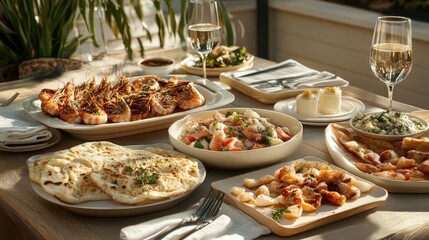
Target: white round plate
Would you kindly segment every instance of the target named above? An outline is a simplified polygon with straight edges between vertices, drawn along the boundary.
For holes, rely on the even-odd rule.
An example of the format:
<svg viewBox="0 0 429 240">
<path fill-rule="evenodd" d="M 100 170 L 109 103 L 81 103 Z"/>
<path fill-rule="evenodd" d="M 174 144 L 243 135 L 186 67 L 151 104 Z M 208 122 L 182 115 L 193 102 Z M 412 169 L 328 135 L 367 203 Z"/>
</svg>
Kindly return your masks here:
<svg viewBox="0 0 429 240">
<path fill-rule="evenodd" d="M 206 171 L 203 164 L 197 159 L 195 159 L 198 163 L 201 178 L 199 183 L 190 191 L 186 193 L 169 199 L 156 202 L 139 205 L 129 205 L 117 203 L 111 200 L 92 201 L 76 204 L 69 204 L 61 201 L 46 192 L 35 182 L 31 181 L 31 185 L 36 194 L 48 201 L 69 210 L 70 211 L 81 215 L 97 217 L 118 217 L 140 215 L 146 213 L 153 212 L 173 207 L 182 201 L 200 185 L 204 180 L 206 176 Z M 143 149 L 147 147 L 161 147 L 171 149 L 173 149 L 171 145 L 165 144 L 157 144 L 155 145 L 133 145 L 128 147 L 132 149 Z M 27 160 L 27 165 L 31 165 L 35 161 L 43 155 L 38 155 L 32 157 Z"/>
<path fill-rule="evenodd" d="M 61 132 L 58 130 L 53 128 L 49 128 L 49 132 L 50 130 L 52 134 L 52 136 L 48 141 L 44 142 L 39 142 L 34 144 L 16 145 L 12 147 L 7 147 L 7 148 L 0 146 L 0 151 L 13 152 L 25 152 L 38 150 L 50 147 L 60 141 L 61 137 Z"/>
<path fill-rule="evenodd" d="M 320 115 L 316 117 L 310 117 L 301 115 L 296 112 L 296 99 L 294 98 L 284 100 L 277 102 L 274 106 L 274 110 L 280 112 L 284 113 L 296 118 L 300 121 L 305 125 L 316 126 L 325 126 L 333 122 L 338 122 L 345 121 L 350 119 L 359 112 L 364 111 L 365 105 L 359 100 L 351 97 L 343 96 L 341 103 L 341 110 L 338 114 L 326 115 Z"/>
<path fill-rule="evenodd" d="M 246 60 L 242 63 L 238 65 L 228 67 L 220 68 L 206 68 L 206 72 L 207 76 L 218 76 L 222 73 L 224 72 L 237 71 L 245 70 L 250 68 L 253 66 L 253 62 L 254 56 L 251 54 L 247 54 Z M 189 56 L 180 62 L 184 70 L 189 73 L 196 75 L 203 76 L 203 69 L 199 67 L 194 67 L 195 62 L 192 60 L 196 57 L 194 56 Z"/>
</svg>

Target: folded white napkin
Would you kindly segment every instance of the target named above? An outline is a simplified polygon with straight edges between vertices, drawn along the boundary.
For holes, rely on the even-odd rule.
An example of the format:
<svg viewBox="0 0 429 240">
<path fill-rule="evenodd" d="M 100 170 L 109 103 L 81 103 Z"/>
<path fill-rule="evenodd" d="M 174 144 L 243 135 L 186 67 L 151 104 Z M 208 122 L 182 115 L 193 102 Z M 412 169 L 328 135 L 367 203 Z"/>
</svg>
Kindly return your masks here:
<svg viewBox="0 0 429 240">
<path fill-rule="evenodd" d="M 309 75 L 313 73 L 319 73 L 316 70 L 309 68 L 294 60 L 290 59 L 285 61 L 272 65 L 266 67 L 233 73 L 232 76 L 233 77 L 248 84 L 254 84 L 259 82 L 268 81 L 271 79 L 286 78 L 284 77 L 290 78 L 301 77 Z M 252 75 L 246 75 L 250 73 Z"/>
<path fill-rule="evenodd" d="M 48 144 L 46 143 L 52 136 L 52 134 L 47 127 L 37 122 L 28 119 L 25 115 L 25 111 L 5 111 L 0 113 L 0 147 L 10 149 L 17 148 L 21 149 L 30 144 L 34 147 L 33 143 L 34 144 Z"/>
<path fill-rule="evenodd" d="M 196 239 L 219 239 L 242 240 L 247 240 L 255 238 L 262 235 L 269 234 L 271 230 L 257 222 L 242 212 L 224 203 L 223 203 L 217 218 L 207 226 L 195 232 L 186 238 L 187 240 Z M 126 240 L 142 239 L 148 237 L 169 226 L 178 224 L 185 218 L 191 215 L 194 211 L 194 209 L 186 211 L 134 225 L 122 228 L 120 234 L 120 238 Z M 165 239 L 174 239 L 175 236 L 179 236 L 193 228 L 193 226 L 180 228 L 168 235 Z"/>
</svg>

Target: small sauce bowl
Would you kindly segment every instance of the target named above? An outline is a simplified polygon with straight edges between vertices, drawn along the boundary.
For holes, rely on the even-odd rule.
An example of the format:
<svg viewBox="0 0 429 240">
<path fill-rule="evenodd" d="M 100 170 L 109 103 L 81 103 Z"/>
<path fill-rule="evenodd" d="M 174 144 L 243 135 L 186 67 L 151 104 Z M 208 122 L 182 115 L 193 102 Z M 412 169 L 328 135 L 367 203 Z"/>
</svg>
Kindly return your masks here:
<svg viewBox="0 0 429 240">
<path fill-rule="evenodd" d="M 139 60 L 137 63 L 143 70 L 146 74 L 166 74 L 170 73 L 174 70 L 175 64 L 175 60 L 170 58 L 164 57 L 154 57 L 152 58 L 147 58 Z"/>
</svg>

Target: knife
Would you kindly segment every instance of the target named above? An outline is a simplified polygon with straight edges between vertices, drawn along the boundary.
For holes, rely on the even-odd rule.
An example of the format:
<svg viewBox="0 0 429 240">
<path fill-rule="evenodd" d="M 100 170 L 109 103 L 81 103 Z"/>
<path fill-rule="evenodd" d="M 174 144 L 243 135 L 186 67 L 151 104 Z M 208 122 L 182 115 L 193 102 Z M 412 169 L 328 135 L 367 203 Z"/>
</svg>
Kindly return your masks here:
<svg viewBox="0 0 429 240">
<path fill-rule="evenodd" d="M 255 85 L 263 83 L 275 84 L 276 85 L 280 84 L 282 82 L 293 82 L 302 80 L 307 79 L 315 79 L 313 78 L 320 74 L 318 73 L 314 71 L 315 72 L 303 72 L 302 75 L 298 75 L 282 77 L 269 79 L 259 80 L 248 83 L 250 85 Z"/>
<path fill-rule="evenodd" d="M 247 71 L 237 72 L 232 74 L 232 77 L 237 78 L 248 76 L 265 72 L 282 68 L 291 67 L 296 66 L 296 62 L 290 61 L 285 61 L 283 62 L 265 67 L 258 68 L 249 70 Z"/>
</svg>

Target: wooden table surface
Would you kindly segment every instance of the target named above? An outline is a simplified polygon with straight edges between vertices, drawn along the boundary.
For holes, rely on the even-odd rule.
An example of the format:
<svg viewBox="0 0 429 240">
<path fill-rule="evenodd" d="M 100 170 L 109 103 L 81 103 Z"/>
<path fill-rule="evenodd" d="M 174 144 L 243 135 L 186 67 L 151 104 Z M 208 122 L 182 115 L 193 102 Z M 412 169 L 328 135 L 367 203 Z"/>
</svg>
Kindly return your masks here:
<svg viewBox="0 0 429 240">
<path fill-rule="evenodd" d="M 211 182 L 246 172 L 251 170 L 232 171 L 207 168 L 207 178 L 201 186 L 180 204 L 167 210 L 132 217 L 102 218 L 81 216 L 46 201 L 37 195 L 31 188 L 25 161 L 33 155 L 65 149 L 84 142 L 62 132 L 62 138 L 60 142 L 46 149 L 30 152 L 13 153 L 0 151 L 0 239 L 119 239 L 119 232 L 122 227 L 135 224 L 166 215 L 182 211 L 186 209 L 208 193 Z M 424 223 L 429 223 L 429 206 L 427 202 L 429 194 L 398 194 L 390 193 L 386 202 L 376 208 L 288 238 L 289 239 L 379 239 L 402 230 Z M 67 73 L 56 79 L 38 80 L 22 80 L 0 84 L 0 102 L 6 99 L 16 91 L 21 93 L 17 100 L 8 107 L 0 109 L 2 111 L 22 109 L 22 102 L 28 97 L 37 93 L 43 88 L 48 87 L 52 88 L 61 87 L 65 81 L 72 78 L 77 79 L 90 75 L 91 71 L 114 64 L 121 64 L 124 57 L 116 56 L 111 54 L 93 66 L 84 66 L 83 70 Z M 332 162 L 325 145 L 324 136 L 325 127 L 304 126 L 303 144 L 294 154 L 283 161 L 288 161 L 307 156 L 314 156 Z M 167 129 L 109 140 L 115 144 L 127 145 L 161 143 L 169 143 Z M 369 110 L 375 110 L 385 106 L 386 98 L 350 86 L 343 89 L 343 95 L 354 97 L 363 101 Z M 273 109 L 273 105 L 262 104 L 235 90 L 230 90 L 236 97 L 235 102 L 224 107 L 241 107 Z M 184 58 L 185 53 L 179 50 L 173 50 L 148 53 L 148 55 L 164 55 L 172 57 L 179 61 Z M 405 104 L 395 103 L 396 110 L 403 111 L 411 111 L 417 108 Z M 256 57 L 254 67 L 264 66 L 271 62 Z M 280 237 L 273 235 L 260 236 L 260 239 L 275 239 Z M 138 75 L 138 70 L 131 66 L 130 70 Z M 178 68 L 177 73 L 183 72 Z"/>
</svg>

